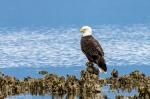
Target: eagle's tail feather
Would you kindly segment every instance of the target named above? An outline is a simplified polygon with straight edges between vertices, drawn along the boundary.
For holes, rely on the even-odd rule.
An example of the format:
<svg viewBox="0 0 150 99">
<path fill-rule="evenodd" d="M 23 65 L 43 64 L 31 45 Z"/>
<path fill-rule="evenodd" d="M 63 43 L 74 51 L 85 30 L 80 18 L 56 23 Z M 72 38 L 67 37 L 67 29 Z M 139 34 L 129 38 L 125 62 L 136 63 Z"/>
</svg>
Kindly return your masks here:
<svg viewBox="0 0 150 99">
<path fill-rule="evenodd" d="M 107 67 L 105 61 L 103 57 L 99 57 L 97 61 L 97 65 L 105 72 L 107 71 Z"/>
</svg>

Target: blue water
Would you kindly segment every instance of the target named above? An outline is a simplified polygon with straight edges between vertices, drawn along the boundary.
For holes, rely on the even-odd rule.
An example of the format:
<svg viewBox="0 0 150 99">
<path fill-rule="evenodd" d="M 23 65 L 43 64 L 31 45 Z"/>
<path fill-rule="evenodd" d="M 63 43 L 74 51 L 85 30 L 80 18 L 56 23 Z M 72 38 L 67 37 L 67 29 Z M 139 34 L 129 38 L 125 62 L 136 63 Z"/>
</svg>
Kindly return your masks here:
<svg viewBox="0 0 150 99">
<path fill-rule="evenodd" d="M 80 40 L 81 34 L 79 31 L 80 27 L 76 26 L 56 27 L 39 27 L 20 27 L 22 28 L 14 27 L 1 27 L 0 30 L 0 71 L 1 71 L 9 75 L 11 75 L 21 79 L 27 76 L 37 77 L 43 77 L 37 73 L 40 70 L 46 70 L 52 73 L 56 73 L 59 75 L 64 75 L 70 74 L 75 75 L 79 77 L 81 68 L 82 69 L 86 68 L 85 64 L 86 58 L 80 49 Z M 150 28 L 150 24 L 137 24 L 133 25 L 127 25 L 123 26 L 119 25 L 108 25 L 92 26 L 93 30 L 93 35 L 101 44 L 103 48 L 105 53 L 105 57 L 108 68 L 107 74 L 100 74 L 100 77 L 109 77 L 112 69 L 114 68 L 118 70 L 120 75 L 126 74 L 131 72 L 135 70 L 139 70 L 143 72 L 147 75 L 150 75 Z M 103 90 L 105 94 L 106 94 L 110 97 L 115 96 L 115 93 L 111 93 L 107 92 L 109 90 Z M 27 97 L 34 98 L 36 97 L 28 94 L 24 95 L 16 96 L 17 98 L 22 97 Z M 39 98 L 51 97 L 51 95 L 44 96 L 35 96 Z M 12 96 L 8 98 L 13 98 Z M 133 92 L 133 94 L 137 92 Z"/>
<path fill-rule="evenodd" d="M 35 27 L 13 28 L 0 28 L 0 64 L 0 68 L 17 67 L 47 67 L 51 66 L 56 67 L 63 67 L 80 66 L 84 64 L 86 59 L 80 49 L 80 41 L 81 33 L 79 33 L 79 27 L 71 26 L 73 27 L 58 27 L 54 28 L 48 27 Z M 108 66 L 126 66 L 138 64 L 139 65 L 149 65 L 150 63 L 150 27 L 149 25 L 135 25 L 127 26 L 107 25 L 103 25 L 101 26 L 92 26 L 93 28 L 93 35 L 101 44 L 103 48 L 105 53 L 105 58 Z"/>
</svg>

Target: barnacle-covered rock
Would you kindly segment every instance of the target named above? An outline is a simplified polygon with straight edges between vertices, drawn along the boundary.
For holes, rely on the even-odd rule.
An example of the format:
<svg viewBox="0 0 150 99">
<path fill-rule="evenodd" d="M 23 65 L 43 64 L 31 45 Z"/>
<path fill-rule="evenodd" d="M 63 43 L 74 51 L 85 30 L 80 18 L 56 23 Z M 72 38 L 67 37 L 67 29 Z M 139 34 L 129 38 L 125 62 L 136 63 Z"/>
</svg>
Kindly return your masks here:
<svg viewBox="0 0 150 99">
<path fill-rule="evenodd" d="M 111 76 L 116 78 L 117 76 L 118 78 L 118 71 L 114 69 L 113 69 L 111 73 Z"/>
<path fill-rule="evenodd" d="M 113 76 L 109 78 L 99 79 L 99 70 L 95 67 L 92 65 L 88 65 L 90 66 L 87 66 L 86 70 L 81 70 L 80 75 L 81 75 L 79 79 L 76 76 L 72 75 L 67 75 L 66 77 L 62 76 L 59 76 L 55 74 L 50 74 L 46 71 L 42 71 L 39 73 L 45 75 L 41 78 L 35 78 L 28 76 L 23 79 L 24 80 L 19 80 L 14 77 L 9 76 L 4 74 L 0 75 L 0 98 L 7 97 L 7 96 L 19 94 L 28 92 L 34 95 L 54 94 L 60 94 L 62 95 L 67 93 L 69 95 L 66 97 L 75 97 L 71 95 L 74 94 L 76 94 L 80 96 L 80 94 L 85 95 L 85 96 L 88 94 L 94 94 L 98 93 L 104 96 L 102 93 L 101 91 L 101 87 L 105 85 L 109 85 L 111 90 L 123 89 L 121 90 L 131 92 L 133 88 L 134 89 L 138 89 L 138 91 L 139 95 L 131 96 L 127 97 L 123 96 L 116 96 L 117 99 L 150 99 L 150 77 L 148 76 L 146 76 L 142 73 L 136 70 L 129 74 L 123 75 L 119 77 L 118 75 L 118 71 L 117 70 L 113 70 L 111 74 Z M 90 96 L 88 97 L 92 97 L 94 96 Z M 104 97 L 103 98 L 99 98 L 102 99 L 106 97 Z"/>
<path fill-rule="evenodd" d="M 46 71 L 40 71 L 37 73 L 44 75 L 48 74 L 48 72 Z"/>
</svg>

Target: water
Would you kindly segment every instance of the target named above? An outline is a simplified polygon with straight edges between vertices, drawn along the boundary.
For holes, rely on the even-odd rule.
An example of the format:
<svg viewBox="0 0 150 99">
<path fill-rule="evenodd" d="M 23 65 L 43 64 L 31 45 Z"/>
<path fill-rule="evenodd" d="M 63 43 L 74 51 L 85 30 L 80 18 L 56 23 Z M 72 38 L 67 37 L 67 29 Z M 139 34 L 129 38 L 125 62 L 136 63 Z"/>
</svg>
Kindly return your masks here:
<svg viewBox="0 0 150 99">
<path fill-rule="evenodd" d="M 84 63 L 86 59 L 85 57 L 80 50 L 80 41 L 81 33 L 79 33 L 79 27 L 60 27 L 56 28 L 46 27 L 41 27 L 33 28 L 35 27 L 30 28 L 26 27 L 27 28 L 0 28 L 0 38 L 1 36 L 0 43 L 0 68 L 13 67 L 37 67 L 50 66 L 57 67 L 64 66 L 62 67 L 80 66 Z M 150 63 L 150 27 L 149 25 L 145 25 L 119 26 L 104 25 L 102 26 L 93 26 L 93 34 L 96 38 L 101 44 L 104 50 L 107 63 L 107 65 L 116 66 L 125 66 L 138 64 L 139 65 L 149 65 Z"/>
<path fill-rule="evenodd" d="M 47 70 L 50 72 L 56 73 L 60 75 L 73 74 L 79 77 L 80 70 L 85 68 L 85 64 L 86 58 L 80 49 L 80 41 L 81 33 L 79 33 L 79 27 L 75 26 L 57 27 L 54 28 L 46 26 L 48 27 L 20 27 L 22 28 L 14 27 L 1 27 L 0 30 L 0 70 L 5 73 L 9 75 L 15 76 L 21 79 L 26 76 L 40 77 L 42 76 L 37 74 L 37 71 L 42 70 Z M 128 25 L 124 26 L 116 25 L 108 25 L 92 26 L 93 30 L 93 35 L 101 44 L 104 50 L 105 54 L 105 58 L 107 63 L 108 69 L 108 74 L 102 74 L 99 76 L 105 77 L 109 77 L 112 69 L 114 68 L 118 70 L 120 75 L 126 74 L 134 70 L 139 70 L 143 72 L 147 75 L 150 75 L 149 68 L 150 60 L 150 25 L 146 24 L 137 24 L 135 25 Z M 108 92 L 107 88 L 103 88 L 104 93 L 110 97 L 114 96 L 116 94 Z M 28 94 L 26 95 L 15 96 L 18 97 L 27 97 L 34 98 L 34 96 Z M 45 96 L 36 96 L 37 98 L 51 97 L 51 95 L 47 95 Z M 131 95 L 126 93 L 121 93 L 125 95 Z M 134 91 L 130 94 L 135 94 L 136 92 Z M 13 98 L 12 96 L 8 98 Z"/>
</svg>

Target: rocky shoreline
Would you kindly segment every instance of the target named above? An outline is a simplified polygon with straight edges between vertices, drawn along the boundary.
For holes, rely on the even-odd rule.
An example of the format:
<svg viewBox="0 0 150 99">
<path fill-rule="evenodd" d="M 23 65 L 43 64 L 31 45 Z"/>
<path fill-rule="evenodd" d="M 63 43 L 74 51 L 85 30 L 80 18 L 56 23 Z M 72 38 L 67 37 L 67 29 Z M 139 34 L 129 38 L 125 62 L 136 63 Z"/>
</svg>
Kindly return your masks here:
<svg viewBox="0 0 150 99">
<path fill-rule="evenodd" d="M 51 74 L 46 71 L 39 71 L 39 74 L 43 74 L 43 78 L 39 78 L 25 77 L 25 78 L 21 80 L 17 79 L 14 77 L 6 75 L 1 73 L 0 76 L 0 98 L 4 98 L 9 96 L 18 95 L 24 93 L 30 93 L 33 95 L 40 95 L 51 94 L 62 95 L 67 94 L 68 98 L 69 99 L 70 96 L 77 95 L 79 96 L 79 98 L 85 99 L 84 96 L 87 95 L 97 94 L 97 99 L 107 99 L 107 96 L 102 93 L 101 88 L 104 86 L 109 85 L 110 89 L 117 90 L 121 89 L 121 90 L 130 92 L 134 89 L 138 89 L 138 95 L 130 96 L 129 97 L 125 96 L 116 96 L 116 99 L 150 99 L 150 76 L 146 76 L 142 73 L 138 71 L 134 71 L 129 74 L 123 75 L 124 76 L 119 76 L 117 70 L 113 70 L 111 74 L 112 76 L 108 78 L 100 79 L 99 78 L 99 73 L 98 69 L 92 66 L 87 66 L 86 70 L 81 70 L 79 80 L 76 76 L 72 75 L 67 75 L 66 77 L 62 76 L 59 76 L 55 74 Z"/>
</svg>

